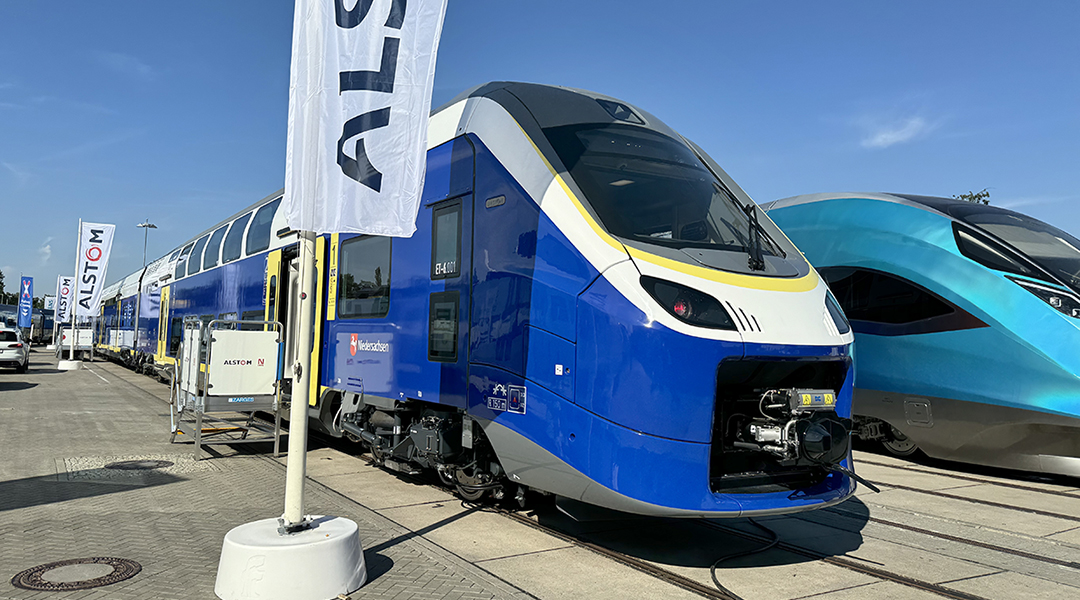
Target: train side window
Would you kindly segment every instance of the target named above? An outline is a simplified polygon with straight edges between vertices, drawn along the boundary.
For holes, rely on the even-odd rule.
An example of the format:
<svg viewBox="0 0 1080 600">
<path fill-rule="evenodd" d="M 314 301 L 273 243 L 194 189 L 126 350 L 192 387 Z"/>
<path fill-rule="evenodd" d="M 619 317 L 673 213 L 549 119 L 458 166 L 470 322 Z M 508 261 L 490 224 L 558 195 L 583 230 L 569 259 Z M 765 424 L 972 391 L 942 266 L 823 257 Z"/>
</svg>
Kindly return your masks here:
<svg viewBox="0 0 1080 600">
<path fill-rule="evenodd" d="M 269 249 L 271 228 L 274 217 L 282 199 L 278 198 L 262 207 L 257 211 L 247 234 L 247 249 L 246 254 L 250 255 Z"/>
<path fill-rule="evenodd" d="M 169 339 L 168 356 L 175 356 L 179 348 L 181 341 L 183 327 L 182 324 L 182 318 L 178 317 L 172 319 L 169 328 Z"/>
<path fill-rule="evenodd" d="M 263 310 L 255 310 L 251 311 L 244 311 L 242 314 L 242 321 L 263 321 L 265 314 Z M 250 330 L 259 331 L 263 329 L 263 325 L 249 325 L 245 324 L 240 326 L 240 330 Z"/>
<path fill-rule="evenodd" d="M 908 281 L 890 274 L 869 270 L 840 267 L 831 267 L 820 270 L 847 317 L 851 320 L 890 324 L 901 324 L 910 323 L 948 314 L 954 312 L 953 307 L 935 295 Z"/>
<path fill-rule="evenodd" d="M 190 244 L 184 248 L 177 260 L 174 276 L 174 280 L 178 280 L 186 274 L 186 264 L 187 258 L 194 244 Z"/>
<path fill-rule="evenodd" d="M 456 362 L 457 358 L 458 336 L 459 291 L 434 293 L 430 295 L 429 319 L 428 356 L 429 361 L 446 362 Z"/>
<path fill-rule="evenodd" d="M 228 313 L 222 313 L 218 315 L 218 318 L 222 320 L 229 320 L 236 321 L 239 313 L 233 312 Z M 220 329 L 227 329 L 236 330 L 236 325 L 234 324 L 221 324 L 217 327 Z"/>
<path fill-rule="evenodd" d="M 228 228 L 227 226 L 223 226 L 214 232 L 210 238 L 209 242 L 206 247 L 204 254 L 203 267 L 204 270 L 217 266 L 222 243 Z"/>
<path fill-rule="evenodd" d="M 378 236 L 363 236 L 349 239 L 340 244 L 338 299 L 337 305 L 339 316 L 343 318 L 381 318 L 388 314 L 390 297 L 391 253 L 391 238 Z"/>
<path fill-rule="evenodd" d="M 209 239 L 209 234 L 199 239 L 195 244 L 191 254 L 188 259 L 188 265 L 187 274 L 192 275 L 199 272 L 201 270 L 203 257 L 203 251 Z"/>
<path fill-rule="evenodd" d="M 461 202 L 438 208 L 433 211 L 432 224 L 432 255 L 431 278 L 435 280 L 456 277 L 460 274 L 459 264 L 460 260 L 461 232 Z"/>
<path fill-rule="evenodd" d="M 1042 277 L 1011 257 L 1004 251 L 978 238 L 954 225 L 955 238 L 959 251 L 966 257 L 990 269 L 1016 274 L 1041 278 Z"/>
<path fill-rule="evenodd" d="M 222 263 L 227 263 L 237 259 L 242 255 L 242 243 L 246 226 L 253 213 L 248 213 L 234 220 L 231 226 L 223 244 Z"/>
</svg>

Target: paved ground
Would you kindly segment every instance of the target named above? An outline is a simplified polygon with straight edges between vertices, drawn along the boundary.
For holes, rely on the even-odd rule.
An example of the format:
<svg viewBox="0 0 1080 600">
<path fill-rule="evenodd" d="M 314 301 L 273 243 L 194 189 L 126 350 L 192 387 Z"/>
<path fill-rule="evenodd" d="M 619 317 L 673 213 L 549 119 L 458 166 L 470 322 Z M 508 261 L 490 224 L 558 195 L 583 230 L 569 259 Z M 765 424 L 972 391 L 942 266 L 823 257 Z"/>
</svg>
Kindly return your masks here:
<svg viewBox="0 0 1080 600">
<path fill-rule="evenodd" d="M 285 462 L 246 453 L 194 463 L 188 446 L 167 444 L 167 387 L 114 365 L 94 362 L 86 372 L 53 372 L 46 353 L 36 352 L 30 374 L 0 373 L 0 588 L 0 598 L 211 598 L 222 535 L 233 525 L 280 514 Z M 1080 481 L 1023 477 L 991 471 L 957 471 L 955 465 L 907 461 L 859 451 L 859 472 L 882 485 L 881 495 L 861 489 L 856 498 L 832 509 L 762 521 L 780 534 L 782 544 L 774 550 L 724 564 L 717 574 L 725 586 L 746 600 L 955 598 L 961 600 L 1062 599 L 1080 597 Z M 308 510 L 350 517 L 359 523 L 372 580 L 353 598 L 700 598 L 712 584 L 708 568 L 719 555 L 760 545 L 762 537 L 746 520 L 719 521 L 642 519 L 613 515 L 590 522 L 575 522 L 547 506 L 528 513 L 530 523 L 463 505 L 444 490 L 371 467 L 346 446 L 313 448 L 309 458 Z M 145 569 L 133 579 L 95 590 L 69 593 L 24 592 L 6 582 L 16 572 L 45 562 L 88 556 L 118 556 L 139 561 Z M 175 465 L 150 475 L 112 472 L 100 468 L 109 461 L 135 457 L 168 460 Z"/>
</svg>

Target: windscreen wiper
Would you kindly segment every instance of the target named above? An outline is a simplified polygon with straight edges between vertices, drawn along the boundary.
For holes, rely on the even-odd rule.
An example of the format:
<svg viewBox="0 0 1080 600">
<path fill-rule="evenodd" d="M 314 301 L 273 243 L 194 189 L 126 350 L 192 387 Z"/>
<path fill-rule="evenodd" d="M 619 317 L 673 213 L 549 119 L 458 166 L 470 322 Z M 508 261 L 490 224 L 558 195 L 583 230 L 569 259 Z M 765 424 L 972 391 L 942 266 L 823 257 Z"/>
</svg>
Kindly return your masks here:
<svg viewBox="0 0 1080 600">
<path fill-rule="evenodd" d="M 756 205 L 752 204 L 743 208 L 747 215 L 749 224 L 750 242 L 748 265 L 751 270 L 760 271 L 765 270 L 765 263 L 763 257 L 760 225 L 757 218 L 756 209 Z"/>
<path fill-rule="evenodd" d="M 749 261 L 751 270 L 764 270 L 764 263 L 762 255 L 762 236 L 768 244 L 773 254 L 781 258 L 786 258 L 786 253 L 758 221 L 756 214 L 756 205 L 752 203 L 748 205 L 742 204 L 726 186 L 714 181 L 714 187 L 717 191 L 722 192 L 729 202 L 742 211 L 748 218 L 751 240 L 751 248 L 746 249 L 751 255 Z M 761 268 L 755 268 L 754 264 L 760 264 Z M 758 258 L 755 262 L 755 253 Z"/>
</svg>

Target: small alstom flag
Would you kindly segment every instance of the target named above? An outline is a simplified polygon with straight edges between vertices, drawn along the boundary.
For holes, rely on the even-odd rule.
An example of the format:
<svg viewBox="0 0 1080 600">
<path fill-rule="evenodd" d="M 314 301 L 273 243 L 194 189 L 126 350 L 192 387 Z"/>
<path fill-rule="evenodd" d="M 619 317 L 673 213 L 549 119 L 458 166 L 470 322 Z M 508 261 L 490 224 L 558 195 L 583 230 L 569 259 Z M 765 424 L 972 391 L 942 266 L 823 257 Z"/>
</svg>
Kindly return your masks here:
<svg viewBox="0 0 1080 600">
<path fill-rule="evenodd" d="M 18 310 L 18 327 L 23 328 L 27 328 L 31 327 L 33 306 L 33 277 L 21 277 Z"/>
<path fill-rule="evenodd" d="M 74 288 L 74 277 L 59 275 L 57 281 L 57 299 L 54 322 L 58 324 L 66 323 L 70 321 L 70 308 L 72 303 Z"/>
<path fill-rule="evenodd" d="M 290 228 L 318 233 L 347 232 L 406 237 L 413 233 L 425 175 L 428 120 L 434 79 L 435 58 L 448 0 L 295 0 L 283 213 Z"/>
<path fill-rule="evenodd" d="M 115 227 L 111 224 L 101 224 L 84 222 L 81 229 L 76 277 L 78 277 L 78 292 L 75 300 L 75 314 L 80 317 L 93 317 L 98 316 Z"/>
</svg>

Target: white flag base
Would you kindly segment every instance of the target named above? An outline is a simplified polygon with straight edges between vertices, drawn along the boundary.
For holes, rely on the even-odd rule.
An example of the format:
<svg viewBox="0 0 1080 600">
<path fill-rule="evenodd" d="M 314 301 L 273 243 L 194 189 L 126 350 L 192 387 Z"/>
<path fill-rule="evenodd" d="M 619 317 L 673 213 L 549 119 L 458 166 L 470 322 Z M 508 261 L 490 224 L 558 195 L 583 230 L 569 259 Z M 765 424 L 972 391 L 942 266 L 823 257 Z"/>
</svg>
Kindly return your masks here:
<svg viewBox="0 0 1080 600">
<path fill-rule="evenodd" d="M 62 371 L 66 371 L 77 370 L 82 369 L 82 361 L 76 360 L 62 360 L 58 362 L 57 369 Z"/>
<path fill-rule="evenodd" d="M 367 572 L 357 525 L 353 520 L 330 516 L 311 516 L 312 527 L 289 535 L 279 533 L 279 519 L 264 519 L 235 527 L 225 535 L 215 585 L 215 594 L 223 600 L 258 598 L 265 600 L 325 600 L 356 591 L 366 582 Z"/>
</svg>

